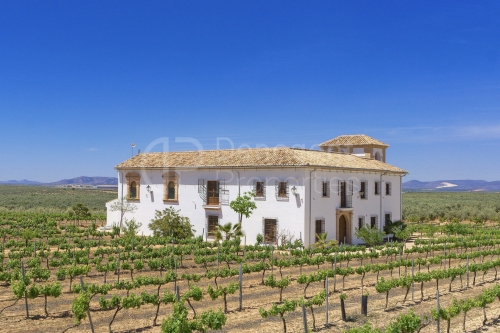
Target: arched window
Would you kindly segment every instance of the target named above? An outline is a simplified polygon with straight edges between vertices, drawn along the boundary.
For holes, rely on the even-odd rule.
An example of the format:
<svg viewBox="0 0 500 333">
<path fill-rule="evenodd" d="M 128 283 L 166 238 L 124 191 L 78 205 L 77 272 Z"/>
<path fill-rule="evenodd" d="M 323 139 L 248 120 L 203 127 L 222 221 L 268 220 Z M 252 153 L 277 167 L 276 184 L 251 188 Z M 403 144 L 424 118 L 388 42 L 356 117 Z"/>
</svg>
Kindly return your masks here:
<svg viewBox="0 0 500 333">
<path fill-rule="evenodd" d="M 125 175 L 125 177 L 127 181 L 127 199 L 132 200 L 136 200 L 137 202 L 140 198 L 140 175 L 136 172 L 130 172 Z"/>
<path fill-rule="evenodd" d="M 130 198 L 133 199 L 137 199 L 137 184 L 134 180 L 130 185 Z"/>
<path fill-rule="evenodd" d="M 172 181 L 171 180 L 168 184 L 168 195 L 167 199 L 172 200 L 174 200 L 176 196 L 175 193 L 176 192 L 175 187 L 175 183 Z"/>
<path fill-rule="evenodd" d="M 179 178 L 178 174 L 172 171 L 168 171 L 170 172 L 167 172 L 162 175 L 164 186 L 164 193 L 163 200 L 166 201 L 174 201 L 174 202 L 178 201 L 178 194 Z"/>
</svg>

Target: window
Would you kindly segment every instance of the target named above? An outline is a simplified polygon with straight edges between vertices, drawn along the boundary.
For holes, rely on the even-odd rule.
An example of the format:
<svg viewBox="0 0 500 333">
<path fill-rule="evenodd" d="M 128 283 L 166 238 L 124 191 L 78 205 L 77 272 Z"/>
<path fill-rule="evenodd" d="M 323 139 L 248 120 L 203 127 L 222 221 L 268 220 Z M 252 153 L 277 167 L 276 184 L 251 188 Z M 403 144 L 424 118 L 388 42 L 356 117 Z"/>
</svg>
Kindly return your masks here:
<svg viewBox="0 0 500 333">
<path fill-rule="evenodd" d="M 130 189 L 129 198 L 132 199 L 137 199 L 137 184 L 134 180 L 130 185 Z"/>
<path fill-rule="evenodd" d="M 140 197 L 140 175 L 136 172 L 130 172 L 125 175 L 125 176 L 127 183 L 127 199 L 133 201 L 139 201 Z"/>
<path fill-rule="evenodd" d="M 254 187 L 255 199 L 265 200 L 266 195 L 265 192 L 265 182 L 261 181 L 255 181 L 254 183 Z"/>
<path fill-rule="evenodd" d="M 173 181 L 170 181 L 168 184 L 168 192 L 167 199 L 171 200 L 175 199 L 176 196 L 175 185 Z"/>
<path fill-rule="evenodd" d="M 379 190 L 380 184 L 381 183 L 376 181 L 374 184 L 374 193 L 375 195 L 379 195 L 380 193 L 380 188 Z"/>
<path fill-rule="evenodd" d="M 381 160 L 381 156 L 379 152 L 376 152 L 375 155 L 375 160 L 381 161 L 379 160 Z"/>
<path fill-rule="evenodd" d="M 339 181 L 338 184 L 338 196 L 339 194 L 341 200 L 340 207 L 343 208 L 352 208 L 353 183 L 353 181 Z"/>
<path fill-rule="evenodd" d="M 170 171 L 170 172 L 165 173 L 162 175 L 164 187 L 163 201 L 178 201 L 178 189 L 179 177 L 177 173 Z"/>
<path fill-rule="evenodd" d="M 219 205 L 219 182 L 217 181 L 207 181 L 207 205 Z"/>
<path fill-rule="evenodd" d="M 359 218 L 358 216 L 358 229 L 361 229 L 364 225 L 364 216 L 360 216 Z"/>
<path fill-rule="evenodd" d="M 326 198 L 330 197 L 330 183 L 329 181 L 326 181 L 322 182 L 322 197 L 326 197 Z"/>
<path fill-rule="evenodd" d="M 288 200 L 289 196 L 288 187 L 288 185 L 286 181 L 276 181 L 275 189 L 276 193 L 276 198 L 279 200 Z"/>
<path fill-rule="evenodd" d="M 317 235 L 326 233 L 325 232 L 325 223 L 324 219 L 319 219 L 315 220 L 315 240 L 317 243 L 318 239 Z"/>
<path fill-rule="evenodd" d="M 360 189 L 359 193 L 360 199 L 367 199 L 368 195 L 367 190 L 367 185 L 368 185 L 366 181 L 362 181 L 360 184 Z"/>
<path fill-rule="evenodd" d="M 277 219 L 264 219 L 264 227 L 263 225 L 264 231 L 264 242 L 267 243 L 276 243 L 277 233 Z"/>
<path fill-rule="evenodd" d="M 391 213 L 386 213 L 385 215 L 384 226 L 387 225 L 387 224 L 392 222 Z"/>
<path fill-rule="evenodd" d="M 217 229 L 219 217 L 215 215 L 210 215 L 208 216 L 207 227 L 207 233 L 208 237 L 215 237 L 215 236 Z"/>
<path fill-rule="evenodd" d="M 370 220 L 370 224 L 371 228 L 376 228 L 377 226 L 377 216 L 371 216 Z"/>
<path fill-rule="evenodd" d="M 390 182 L 386 182 L 385 185 L 385 194 L 387 195 L 391 195 L 391 184 Z"/>
</svg>

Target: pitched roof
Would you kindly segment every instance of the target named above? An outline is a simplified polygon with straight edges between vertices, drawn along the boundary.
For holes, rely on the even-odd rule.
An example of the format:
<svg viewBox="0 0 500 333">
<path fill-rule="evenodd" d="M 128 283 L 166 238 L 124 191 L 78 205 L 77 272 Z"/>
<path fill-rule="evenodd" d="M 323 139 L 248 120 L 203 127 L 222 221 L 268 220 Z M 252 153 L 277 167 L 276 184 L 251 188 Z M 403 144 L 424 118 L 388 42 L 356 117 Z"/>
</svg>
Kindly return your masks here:
<svg viewBox="0 0 500 333">
<path fill-rule="evenodd" d="M 288 167 L 321 167 L 343 169 L 351 169 L 381 171 L 386 171 L 398 173 L 408 173 L 404 170 L 377 160 L 367 159 L 349 154 L 335 153 L 329 153 L 317 150 L 308 150 L 285 147 L 278 148 L 265 148 L 222 150 L 209 150 L 154 153 L 141 153 L 117 165 L 115 169 L 149 169 L 214 167 L 227 168 Z"/>
<path fill-rule="evenodd" d="M 332 139 L 319 144 L 319 147 L 338 146 L 345 146 L 366 145 L 371 145 L 384 147 L 388 147 L 390 146 L 380 141 L 366 135 L 362 134 L 356 135 L 342 135 Z"/>
</svg>

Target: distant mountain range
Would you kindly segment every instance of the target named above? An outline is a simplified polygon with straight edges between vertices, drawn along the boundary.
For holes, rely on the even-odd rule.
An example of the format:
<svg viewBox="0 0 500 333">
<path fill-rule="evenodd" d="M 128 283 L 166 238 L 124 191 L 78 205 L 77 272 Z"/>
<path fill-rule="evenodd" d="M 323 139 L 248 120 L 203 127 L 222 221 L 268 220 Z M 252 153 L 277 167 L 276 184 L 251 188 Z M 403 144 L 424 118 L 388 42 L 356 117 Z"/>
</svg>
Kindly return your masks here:
<svg viewBox="0 0 500 333">
<path fill-rule="evenodd" d="M 500 181 L 469 180 L 441 180 L 424 182 L 416 180 L 411 180 L 403 183 L 403 191 L 477 191 L 500 192 Z M 46 183 L 35 181 L 25 180 L 16 180 L 0 181 L 0 184 L 19 185 L 50 186 L 65 185 L 91 185 L 95 186 L 102 185 L 118 185 L 118 179 L 115 177 L 92 177 L 82 176 L 74 178 L 62 180 L 54 182 Z"/>
<path fill-rule="evenodd" d="M 416 180 L 411 180 L 403 183 L 403 191 L 477 191 L 500 192 L 500 181 L 492 181 L 490 182 L 482 180 L 441 180 L 425 182 L 420 181 Z"/>
<path fill-rule="evenodd" d="M 25 180 L 27 179 L 21 180 L 16 180 L 0 181 L 0 184 L 17 185 L 31 185 L 46 186 L 69 185 L 91 185 L 95 186 L 100 185 L 117 185 L 118 183 L 116 177 L 93 177 L 81 176 L 76 178 L 60 180 L 55 182 L 45 183 L 35 181 Z"/>
</svg>

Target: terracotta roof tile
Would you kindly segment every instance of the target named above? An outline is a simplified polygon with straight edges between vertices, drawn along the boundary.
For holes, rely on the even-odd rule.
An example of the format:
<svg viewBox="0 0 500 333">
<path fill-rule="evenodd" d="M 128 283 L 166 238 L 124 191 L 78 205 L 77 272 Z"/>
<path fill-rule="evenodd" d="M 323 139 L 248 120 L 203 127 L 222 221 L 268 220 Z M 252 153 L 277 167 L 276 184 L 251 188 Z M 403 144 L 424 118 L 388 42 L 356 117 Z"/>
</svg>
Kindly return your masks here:
<svg viewBox="0 0 500 333">
<path fill-rule="evenodd" d="M 365 145 L 372 145 L 384 147 L 388 147 L 390 146 L 380 141 L 368 136 L 363 134 L 357 135 L 343 135 L 324 142 L 318 145 L 320 147 L 337 146 L 344 146 Z"/>
<path fill-rule="evenodd" d="M 266 148 L 223 150 L 214 150 L 192 151 L 157 153 L 143 153 L 135 156 L 117 165 L 115 169 L 168 168 L 229 167 L 241 168 L 256 167 L 289 167 L 310 166 L 330 168 L 386 171 L 398 173 L 408 173 L 404 170 L 377 160 L 363 158 L 354 155 L 337 153 L 329 153 L 317 150 L 307 150 L 284 147 L 278 148 Z"/>
</svg>

